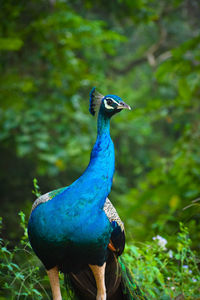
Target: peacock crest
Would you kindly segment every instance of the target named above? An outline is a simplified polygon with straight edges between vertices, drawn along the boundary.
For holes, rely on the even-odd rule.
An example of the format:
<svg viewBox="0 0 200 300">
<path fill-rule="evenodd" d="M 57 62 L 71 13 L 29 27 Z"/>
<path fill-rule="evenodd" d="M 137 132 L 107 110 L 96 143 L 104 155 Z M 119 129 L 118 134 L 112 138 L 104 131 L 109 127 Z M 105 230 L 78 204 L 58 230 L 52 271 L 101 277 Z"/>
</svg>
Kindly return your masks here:
<svg viewBox="0 0 200 300">
<path fill-rule="evenodd" d="M 93 87 L 90 93 L 90 99 L 89 112 L 94 116 L 98 111 L 100 107 L 102 99 L 105 97 L 97 91 L 95 87 Z"/>
</svg>

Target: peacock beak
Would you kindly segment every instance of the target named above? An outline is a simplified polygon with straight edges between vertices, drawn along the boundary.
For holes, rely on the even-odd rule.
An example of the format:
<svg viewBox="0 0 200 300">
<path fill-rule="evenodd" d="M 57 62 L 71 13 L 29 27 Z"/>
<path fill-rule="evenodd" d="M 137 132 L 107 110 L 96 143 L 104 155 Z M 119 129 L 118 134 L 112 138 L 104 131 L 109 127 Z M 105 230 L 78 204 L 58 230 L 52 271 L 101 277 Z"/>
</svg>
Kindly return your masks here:
<svg viewBox="0 0 200 300">
<path fill-rule="evenodd" d="M 118 104 L 117 109 L 126 109 L 131 110 L 131 107 L 127 104 L 124 102 L 122 101 Z"/>
</svg>

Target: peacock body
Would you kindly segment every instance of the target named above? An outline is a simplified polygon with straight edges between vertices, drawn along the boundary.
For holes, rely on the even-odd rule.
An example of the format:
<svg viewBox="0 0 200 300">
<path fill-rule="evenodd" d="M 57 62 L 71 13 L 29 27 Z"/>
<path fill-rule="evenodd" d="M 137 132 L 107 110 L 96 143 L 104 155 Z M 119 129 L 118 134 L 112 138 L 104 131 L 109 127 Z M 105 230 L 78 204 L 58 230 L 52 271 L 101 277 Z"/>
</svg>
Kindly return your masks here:
<svg viewBox="0 0 200 300">
<path fill-rule="evenodd" d="M 86 271 L 89 265 L 95 277 L 97 287 L 97 299 L 105 299 L 104 278 L 99 279 L 104 272 L 105 266 L 111 252 L 120 255 L 123 251 L 125 242 L 124 229 L 123 224 L 120 219 L 111 203 L 107 198 L 111 190 L 112 183 L 115 166 L 114 146 L 110 136 L 110 118 L 116 113 L 120 111 L 124 108 L 130 108 L 120 97 L 113 95 L 102 96 L 93 89 L 90 94 L 90 113 L 93 115 L 98 112 L 97 133 L 97 138 L 91 153 L 90 162 L 84 173 L 74 182 L 70 186 L 50 192 L 38 198 L 33 205 L 28 226 L 28 232 L 31 245 L 33 249 L 44 265 L 49 276 L 54 300 L 61 299 L 58 288 L 53 286 L 56 279 L 57 274 L 55 270 L 59 270 L 65 273 L 75 274 L 79 274 Z M 97 272 L 94 266 L 97 266 Z M 100 280 L 101 284 L 97 281 Z"/>
</svg>

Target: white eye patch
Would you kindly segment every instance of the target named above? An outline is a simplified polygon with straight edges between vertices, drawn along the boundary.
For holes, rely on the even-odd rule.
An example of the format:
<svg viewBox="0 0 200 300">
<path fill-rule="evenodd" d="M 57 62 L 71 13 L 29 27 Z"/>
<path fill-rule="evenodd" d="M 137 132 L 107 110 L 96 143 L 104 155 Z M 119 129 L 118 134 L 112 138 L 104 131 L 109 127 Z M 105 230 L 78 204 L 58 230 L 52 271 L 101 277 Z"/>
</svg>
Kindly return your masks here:
<svg viewBox="0 0 200 300">
<path fill-rule="evenodd" d="M 108 109 L 114 109 L 112 106 L 108 105 L 106 99 L 104 101 L 105 108 Z"/>
</svg>

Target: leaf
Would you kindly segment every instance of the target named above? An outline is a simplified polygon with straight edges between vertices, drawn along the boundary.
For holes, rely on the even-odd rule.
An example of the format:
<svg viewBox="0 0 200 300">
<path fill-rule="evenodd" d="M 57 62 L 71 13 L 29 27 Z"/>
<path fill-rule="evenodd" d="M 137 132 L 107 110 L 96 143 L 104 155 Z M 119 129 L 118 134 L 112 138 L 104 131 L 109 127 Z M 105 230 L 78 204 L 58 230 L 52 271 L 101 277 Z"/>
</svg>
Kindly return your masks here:
<svg viewBox="0 0 200 300">
<path fill-rule="evenodd" d="M 23 41 L 21 39 L 17 38 L 4 38 L 0 37 L 0 50 L 9 51 L 16 51 L 20 50 L 20 49 L 23 45 Z"/>
</svg>

